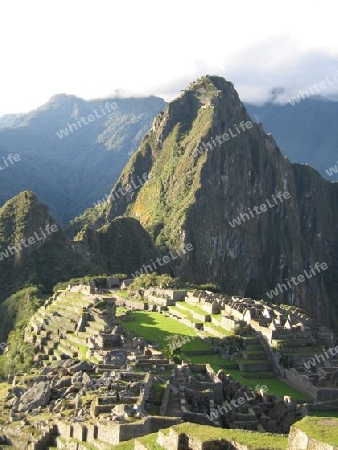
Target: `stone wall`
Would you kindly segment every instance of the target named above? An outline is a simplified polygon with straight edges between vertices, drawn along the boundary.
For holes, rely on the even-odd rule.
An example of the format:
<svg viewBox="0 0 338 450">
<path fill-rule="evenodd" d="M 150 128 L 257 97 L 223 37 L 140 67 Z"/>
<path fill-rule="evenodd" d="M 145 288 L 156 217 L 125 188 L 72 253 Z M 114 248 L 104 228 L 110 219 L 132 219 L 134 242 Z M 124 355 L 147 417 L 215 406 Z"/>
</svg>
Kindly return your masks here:
<svg viewBox="0 0 338 450">
<path fill-rule="evenodd" d="M 171 429 L 168 434 L 166 433 L 159 432 L 157 443 L 167 450 L 221 450 L 249 450 L 246 445 L 242 445 L 232 440 L 228 442 L 224 440 L 212 440 L 211 436 L 209 442 L 203 442 L 196 438 L 190 435 L 188 436 L 182 433 L 177 433 L 175 430 Z M 296 450 L 296 447 L 293 448 Z"/>
<path fill-rule="evenodd" d="M 334 445 L 326 444 L 308 436 L 306 433 L 299 429 L 294 426 L 292 426 L 290 430 L 288 441 L 288 450 L 338 450 L 338 446 Z"/>
<path fill-rule="evenodd" d="M 85 295 L 95 294 L 95 286 L 91 285 L 85 285 L 79 284 L 81 285 L 75 285 L 69 284 L 67 288 L 68 291 L 72 292 L 81 293 Z"/>
<path fill-rule="evenodd" d="M 150 373 L 147 373 L 145 377 L 144 387 L 141 391 L 139 399 L 136 404 L 138 405 L 141 410 L 145 407 L 144 406 L 146 400 L 149 396 L 149 394 L 152 384 L 152 378 Z"/>
<path fill-rule="evenodd" d="M 159 413 L 160 416 L 164 416 L 166 412 L 168 406 L 170 395 L 170 383 L 168 379 L 166 382 L 166 385 L 162 399 L 162 400 Z"/>
<path fill-rule="evenodd" d="M 109 348 L 122 347 L 122 343 L 121 336 L 120 334 L 100 334 L 97 338 L 97 343 L 98 341 L 99 348 L 105 349 Z"/>
<path fill-rule="evenodd" d="M 234 331 L 234 330 L 238 325 L 238 321 L 229 317 L 223 315 L 222 318 L 221 322 L 221 326 L 225 328 L 226 330 L 230 331 Z"/>
<path fill-rule="evenodd" d="M 272 366 L 275 373 L 279 376 L 283 378 L 284 378 L 285 374 L 285 369 L 279 363 L 277 355 L 274 353 L 266 338 L 261 332 L 257 332 L 256 334 L 260 344 L 262 345 L 269 360 Z"/>
<path fill-rule="evenodd" d="M 145 298 L 151 303 L 153 303 L 159 306 L 173 306 L 176 304 L 176 300 L 166 298 L 158 297 L 154 295 L 150 294 L 148 294 Z"/>
<path fill-rule="evenodd" d="M 321 388 L 317 387 L 317 401 L 330 401 L 337 400 L 338 398 L 338 391 L 337 389 L 329 388 Z"/>
<path fill-rule="evenodd" d="M 115 299 L 116 306 L 125 306 L 127 309 L 132 310 L 147 310 L 149 309 L 149 305 L 147 302 L 130 300 L 119 296 L 115 296 L 116 300 Z"/>
<path fill-rule="evenodd" d="M 285 375 L 286 379 L 290 381 L 294 386 L 307 395 L 308 395 L 314 399 L 317 399 L 317 387 L 314 386 L 311 381 L 308 377 L 299 373 L 294 369 L 285 369 Z"/>
</svg>

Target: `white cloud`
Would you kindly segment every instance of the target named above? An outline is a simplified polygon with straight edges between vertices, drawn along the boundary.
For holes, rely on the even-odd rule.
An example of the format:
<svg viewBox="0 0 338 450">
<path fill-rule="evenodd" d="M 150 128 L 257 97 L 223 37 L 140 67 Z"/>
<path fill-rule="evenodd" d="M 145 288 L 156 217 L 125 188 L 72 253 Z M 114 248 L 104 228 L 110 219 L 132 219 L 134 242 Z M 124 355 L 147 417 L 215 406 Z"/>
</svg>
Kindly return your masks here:
<svg viewBox="0 0 338 450">
<path fill-rule="evenodd" d="M 273 2 L 265 0 L 234 2 L 211 0 L 201 3 L 194 0 L 175 0 L 160 4 L 154 0 L 97 0 L 49 0 L 13 0 L 0 3 L 0 34 L 2 69 L 0 88 L 0 114 L 26 111 L 45 103 L 52 95 L 63 92 L 86 98 L 105 96 L 119 89 L 140 94 L 153 94 L 172 98 L 192 80 L 205 73 L 222 75 L 235 84 L 243 100 L 262 101 L 268 98 L 268 92 L 275 86 L 286 87 L 286 96 L 311 83 L 318 82 L 334 70 L 338 70 L 338 49 L 336 42 L 335 3 L 330 0 L 323 0 L 319 3 L 312 0 L 302 4 L 293 1 Z M 338 85 L 331 88 L 338 94 Z"/>
</svg>

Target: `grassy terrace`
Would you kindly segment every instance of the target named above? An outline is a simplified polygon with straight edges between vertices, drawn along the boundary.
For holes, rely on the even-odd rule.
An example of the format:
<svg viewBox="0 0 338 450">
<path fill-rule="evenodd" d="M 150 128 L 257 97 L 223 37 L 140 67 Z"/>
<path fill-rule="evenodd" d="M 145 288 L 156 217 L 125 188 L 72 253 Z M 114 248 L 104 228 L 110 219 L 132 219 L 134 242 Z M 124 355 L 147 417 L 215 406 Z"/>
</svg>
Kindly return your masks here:
<svg viewBox="0 0 338 450">
<path fill-rule="evenodd" d="M 255 388 L 257 384 L 262 385 L 266 385 L 269 389 L 268 393 L 281 397 L 288 395 L 297 400 L 304 400 L 308 398 L 297 390 L 292 388 L 281 380 L 277 378 L 264 378 L 264 374 L 257 374 L 257 378 L 245 378 L 246 372 L 243 372 L 237 369 L 228 368 L 225 366 L 233 364 L 233 361 L 224 360 L 217 354 L 213 355 L 200 355 L 183 357 L 185 361 L 193 363 L 209 363 L 216 373 L 219 369 L 224 369 L 228 373 L 236 380 L 252 388 Z M 254 377 L 256 373 L 252 372 L 250 376 Z"/>
<path fill-rule="evenodd" d="M 330 417 L 306 417 L 295 424 L 296 428 L 297 428 L 303 431 L 310 437 L 321 441 L 327 444 L 338 445 L 338 419 Z"/>
<path fill-rule="evenodd" d="M 195 338 L 197 337 L 197 332 L 193 329 L 174 319 L 165 316 L 156 312 L 132 311 L 130 314 L 131 321 L 125 321 L 121 322 L 123 327 L 127 330 L 132 331 L 135 335 L 144 337 L 149 340 L 157 341 L 163 349 L 167 344 L 166 338 L 172 334 L 176 334 L 188 336 Z"/>
<path fill-rule="evenodd" d="M 224 429 L 190 423 L 184 423 L 171 427 L 179 434 L 185 434 L 189 437 L 200 440 L 202 442 L 206 442 L 212 440 L 220 440 L 222 439 L 228 442 L 232 442 L 234 441 L 242 445 L 246 445 L 249 450 L 287 450 L 288 437 L 283 435 L 245 431 L 244 430 Z M 157 432 L 137 439 L 136 440 L 140 442 L 149 450 L 161 450 L 164 448 L 157 444 Z M 112 449 L 127 450 L 134 450 L 135 439 L 130 440 L 111 447 Z M 169 429 L 162 430 L 165 434 L 169 434 Z"/>
<path fill-rule="evenodd" d="M 177 313 L 180 317 L 183 316 L 185 317 L 193 323 L 202 323 L 202 321 L 198 319 L 196 319 L 187 311 L 180 308 L 176 306 L 169 306 L 168 308 L 170 312 Z"/>
<path fill-rule="evenodd" d="M 224 335 L 225 336 L 230 336 L 234 333 L 232 333 L 224 328 L 220 326 L 218 326 L 210 322 L 209 322 L 205 324 L 206 326 L 211 328 L 216 331 Z"/>
<path fill-rule="evenodd" d="M 184 307 L 188 308 L 189 310 L 205 316 L 210 316 L 210 314 L 209 313 L 194 305 L 192 305 L 189 303 L 183 302 L 185 301 L 181 301 L 176 304 L 182 305 Z"/>
<path fill-rule="evenodd" d="M 212 350 L 211 345 L 197 337 L 199 332 L 174 319 L 165 316 L 157 312 L 135 311 L 129 313 L 131 320 L 121 322 L 123 327 L 138 336 L 142 336 L 149 340 L 157 341 L 163 349 L 167 344 L 166 337 L 175 334 L 188 336 L 192 337 L 191 341 L 184 345 L 182 348 L 181 356 L 184 361 L 194 363 L 209 363 L 216 372 L 221 369 L 225 369 L 234 379 L 253 388 L 258 384 L 267 386 L 270 393 L 282 397 L 289 394 L 294 399 L 305 400 L 307 397 L 300 392 L 292 388 L 281 380 L 277 378 L 268 377 L 264 378 L 264 373 L 257 374 L 257 378 L 253 378 L 255 375 L 254 371 L 250 373 L 250 378 L 244 378 L 248 374 L 237 369 L 227 368 L 227 365 L 231 367 L 236 361 L 223 360 L 219 354 L 199 355 L 188 356 L 183 351 L 208 350 Z M 249 344 L 248 349 L 256 351 L 262 348 L 260 344 Z M 246 364 L 251 361 L 245 360 Z"/>
<path fill-rule="evenodd" d="M 177 433 L 182 433 L 202 441 L 207 441 L 211 439 L 223 439 L 229 442 L 234 441 L 240 444 L 247 446 L 249 450 L 287 450 L 288 436 L 266 433 L 252 432 L 241 430 L 227 429 L 223 429 L 189 423 L 183 423 L 185 424 L 176 425 L 172 427 Z"/>
</svg>

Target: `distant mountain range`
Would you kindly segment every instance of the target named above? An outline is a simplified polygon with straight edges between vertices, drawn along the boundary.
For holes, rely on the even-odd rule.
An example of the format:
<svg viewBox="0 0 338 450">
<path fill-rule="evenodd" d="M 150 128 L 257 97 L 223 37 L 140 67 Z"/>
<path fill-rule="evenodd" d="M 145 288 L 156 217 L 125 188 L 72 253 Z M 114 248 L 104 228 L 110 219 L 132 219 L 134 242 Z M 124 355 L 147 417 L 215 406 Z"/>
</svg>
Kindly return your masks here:
<svg viewBox="0 0 338 450">
<path fill-rule="evenodd" d="M 155 116 L 165 107 L 165 102 L 158 97 L 135 98 L 115 98 L 86 101 L 76 97 L 67 95 L 58 95 L 51 98 L 45 105 L 27 114 L 7 115 L 0 118 L 0 162 L 5 170 L 0 170 L 0 205 L 22 191 L 30 190 L 36 193 L 39 199 L 48 205 L 53 216 L 59 223 L 64 224 L 102 198 L 104 194 L 108 194 L 131 155 L 136 150 L 144 135 L 149 129 Z M 9 154 L 20 155 L 20 161 L 14 164 L 5 165 Z"/>
<path fill-rule="evenodd" d="M 261 106 L 257 106 L 246 104 L 247 109 L 251 117 L 257 122 L 262 122 L 265 131 L 273 134 L 274 138 L 284 154 L 293 162 L 306 163 L 318 170 L 323 177 L 331 181 L 338 181 L 338 102 L 331 101 L 318 98 L 306 98 L 292 106 L 291 103 L 284 105 L 279 105 L 271 103 L 267 103 Z"/>
<path fill-rule="evenodd" d="M 87 101 L 73 96 L 61 94 L 53 97 L 45 105 L 27 114 L 11 114 L 0 117 L 0 205 L 23 190 L 30 190 L 36 193 L 40 201 L 49 206 L 51 214 L 59 223 L 64 225 L 107 196 L 119 177 L 130 157 L 137 149 L 143 137 L 149 130 L 156 115 L 164 109 L 167 104 L 161 99 L 156 97 L 136 98 L 115 98 Z M 266 132 L 271 132 L 283 152 L 292 162 L 307 163 L 317 169 L 321 175 L 331 181 L 338 180 L 338 129 L 336 125 L 338 117 L 338 102 L 332 102 L 315 98 L 302 100 L 293 106 L 289 104 L 282 106 L 271 103 L 262 106 L 246 105 L 249 113 L 255 122 L 261 122 Z M 20 155 L 20 163 L 4 165 L 9 154 Z M 116 102 L 116 108 L 106 107 Z"/>
</svg>

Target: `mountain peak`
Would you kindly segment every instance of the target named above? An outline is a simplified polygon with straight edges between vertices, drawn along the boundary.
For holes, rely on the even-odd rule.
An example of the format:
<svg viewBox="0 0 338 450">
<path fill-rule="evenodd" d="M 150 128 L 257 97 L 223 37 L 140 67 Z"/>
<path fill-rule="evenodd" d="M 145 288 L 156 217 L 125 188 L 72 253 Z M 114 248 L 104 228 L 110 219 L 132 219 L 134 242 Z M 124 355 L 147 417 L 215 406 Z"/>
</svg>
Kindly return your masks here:
<svg viewBox="0 0 338 450">
<path fill-rule="evenodd" d="M 194 249 L 175 270 L 193 282 L 198 283 L 205 281 L 216 283 L 228 292 L 240 292 L 246 296 L 263 296 L 267 290 L 317 261 L 327 261 L 329 265 L 334 257 L 319 246 L 314 250 L 310 247 L 324 235 L 335 241 L 335 231 L 329 229 L 337 212 L 332 200 L 334 186 L 320 178 L 316 172 L 290 163 L 281 153 L 273 138 L 265 133 L 261 125 L 253 123 L 232 84 L 220 77 L 205 76 L 192 83 L 155 119 L 153 127 L 124 171 L 109 197 L 105 214 L 109 221 L 122 214 L 136 218 L 151 236 L 158 247 L 173 250 L 190 243 Z M 326 303 L 328 298 L 319 279 L 311 280 L 313 297 L 306 291 L 305 284 L 298 287 L 297 292 L 289 291 L 284 294 L 282 301 L 303 307 L 305 296 L 315 305 L 317 297 Z M 286 193 L 289 200 L 277 205 L 270 202 L 277 194 Z M 316 219 L 318 212 L 309 213 L 323 208 L 328 219 L 325 223 Z M 135 181 L 145 176 L 149 179 L 135 188 Z M 334 286 L 328 282 L 325 288 L 330 293 L 334 292 Z M 281 266 L 280 254 L 286 255 Z M 328 322 L 324 313 L 320 320 Z M 260 204 L 266 213 L 261 215 Z M 312 224 L 311 233 L 308 228 L 308 222 Z M 303 238 L 302 248 L 297 244 Z M 328 199 L 324 207 L 322 198 Z M 290 237 L 290 229 L 295 230 Z M 308 219 L 303 223 L 302 216 Z"/>
<path fill-rule="evenodd" d="M 69 101 L 78 100 L 81 98 L 71 95 L 63 93 L 59 93 L 52 96 L 47 103 L 68 103 Z"/>
</svg>

